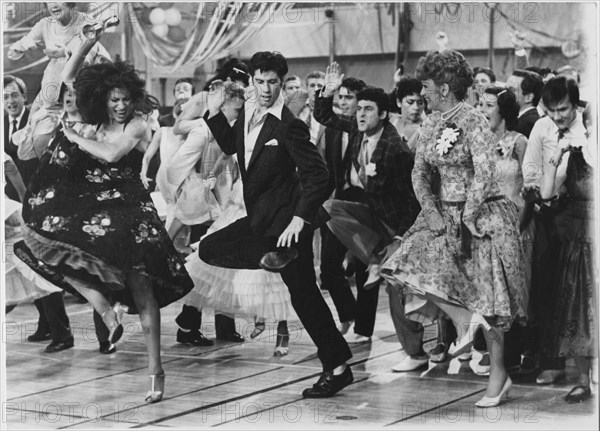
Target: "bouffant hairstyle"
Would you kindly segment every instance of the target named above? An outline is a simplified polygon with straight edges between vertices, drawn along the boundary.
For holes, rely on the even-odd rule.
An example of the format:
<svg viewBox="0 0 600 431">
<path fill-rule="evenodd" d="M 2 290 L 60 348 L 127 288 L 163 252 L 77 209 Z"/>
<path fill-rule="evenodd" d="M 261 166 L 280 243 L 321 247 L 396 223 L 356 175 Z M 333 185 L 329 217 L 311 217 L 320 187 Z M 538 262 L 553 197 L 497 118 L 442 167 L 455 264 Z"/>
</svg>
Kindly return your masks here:
<svg viewBox="0 0 600 431">
<path fill-rule="evenodd" d="M 212 84 L 216 81 L 223 81 L 224 83 L 228 79 L 233 82 L 240 81 L 246 86 L 248 86 L 250 77 L 248 66 L 244 62 L 237 58 L 231 58 L 224 63 L 221 67 L 217 69 L 217 73 L 209 79 L 203 89 L 205 91 L 209 91 Z"/>
<path fill-rule="evenodd" d="M 274 71 L 282 81 L 288 72 L 288 66 L 286 58 L 279 52 L 261 51 L 254 54 L 250 60 L 249 67 L 251 76 L 254 76 L 256 70 L 264 72 L 270 71 Z"/>
<path fill-rule="evenodd" d="M 136 113 L 149 114 L 159 107 L 158 101 L 147 93 L 145 89 L 145 82 L 130 63 L 117 61 L 113 63 L 102 63 L 84 67 L 79 71 L 75 83 L 75 89 L 77 93 L 77 106 L 83 118 L 84 122 L 97 125 L 109 122 L 110 118 L 107 108 L 107 101 L 111 91 L 115 89 L 127 90 L 131 98 L 131 104 L 125 123 L 129 122 Z"/>
<path fill-rule="evenodd" d="M 473 71 L 463 55 L 457 51 L 451 50 L 445 50 L 441 51 L 431 51 L 425 56 L 420 58 L 417 66 L 416 73 L 417 79 L 422 81 L 430 79 L 438 86 L 447 84 L 457 99 L 462 100 L 466 97 L 468 89 L 473 83 Z"/>
<path fill-rule="evenodd" d="M 389 98 L 387 93 L 383 89 L 376 87 L 372 86 L 368 86 L 356 94 L 358 102 L 363 100 L 370 101 L 376 103 L 378 110 L 378 115 L 385 111 L 389 113 Z"/>
<path fill-rule="evenodd" d="M 493 95 L 497 97 L 497 103 L 500 116 L 505 120 L 507 131 L 517 130 L 518 120 L 518 116 L 520 108 L 515 95 L 511 90 L 503 86 L 491 85 L 484 90 L 484 93 Z"/>
</svg>

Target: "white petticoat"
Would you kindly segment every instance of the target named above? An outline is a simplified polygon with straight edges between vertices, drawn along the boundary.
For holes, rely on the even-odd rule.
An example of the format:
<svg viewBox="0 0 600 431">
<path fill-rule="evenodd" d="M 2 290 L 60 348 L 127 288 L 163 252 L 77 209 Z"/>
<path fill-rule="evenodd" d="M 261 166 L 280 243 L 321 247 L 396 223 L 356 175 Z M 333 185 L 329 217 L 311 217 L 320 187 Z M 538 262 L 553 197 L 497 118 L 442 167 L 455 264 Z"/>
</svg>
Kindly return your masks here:
<svg viewBox="0 0 600 431">
<path fill-rule="evenodd" d="M 256 270 L 246 269 L 232 269 L 208 265 L 199 258 L 197 253 L 193 253 L 187 259 L 186 268 L 195 285 L 194 289 L 185 297 L 185 304 L 200 308 L 207 307 L 239 316 L 251 317 L 255 316 L 262 317 L 266 320 L 275 321 L 287 320 L 292 309 L 289 292 L 280 275 L 260 269 Z M 223 209 L 221 216 L 217 218 L 205 236 L 222 228 L 247 215 L 244 207 L 241 181 L 235 183 L 233 190 Z"/>
<path fill-rule="evenodd" d="M 20 212 L 21 208 L 21 204 L 5 197 L 6 206 L 5 213 L 6 255 L 4 287 L 5 287 L 5 306 L 15 305 L 26 302 L 30 302 L 55 292 L 61 292 L 62 290 L 39 275 L 23 262 L 15 256 L 12 250 L 14 244 L 21 240 L 21 224 L 23 223 Z"/>
</svg>

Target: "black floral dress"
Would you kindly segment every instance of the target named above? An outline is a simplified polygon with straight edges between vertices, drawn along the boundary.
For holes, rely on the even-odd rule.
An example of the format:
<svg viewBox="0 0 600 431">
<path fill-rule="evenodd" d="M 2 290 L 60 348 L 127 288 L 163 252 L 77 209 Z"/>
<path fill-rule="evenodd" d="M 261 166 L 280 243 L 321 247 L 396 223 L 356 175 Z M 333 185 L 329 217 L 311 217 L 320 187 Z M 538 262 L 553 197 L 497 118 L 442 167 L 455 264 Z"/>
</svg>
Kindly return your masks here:
<svg viewBox="0 0 600 431">
<path fill-rule="evenodd" d="M 151 280 L 155 297 L 161 308 L 185 296 L 194 286 L 185 268 L 184 262 L 175 249 L 157 213 L 150 196 L 140 181 L 139 174 L 143 155 L 135 149 L 116 163 L 106 163 L 89 155 L 59 132 L 41 159 L 40 168 L 31 180 L 23 206 L 23 240 L 15 245 L 16 255 L 41 275 L 58 286 L 73 293 L 77 286 L 97 289 L 112 303 L 118 301 L 130 307 L 130 313 L 137 312 L 126 282 L 128 276 L 137 273 L 147 276 Z"/>
</svg>

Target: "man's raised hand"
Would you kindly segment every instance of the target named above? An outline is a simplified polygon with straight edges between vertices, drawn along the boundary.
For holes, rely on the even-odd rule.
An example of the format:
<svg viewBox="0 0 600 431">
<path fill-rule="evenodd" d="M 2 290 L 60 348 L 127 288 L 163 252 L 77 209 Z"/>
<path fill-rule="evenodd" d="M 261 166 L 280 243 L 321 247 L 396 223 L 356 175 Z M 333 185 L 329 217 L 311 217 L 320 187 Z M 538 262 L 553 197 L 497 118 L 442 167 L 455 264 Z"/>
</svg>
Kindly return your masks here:
<svg viewBox="0 0 600 431">
<path fill-rule="evenodd" d="M 340 73 L 340 65 L 336 62 L 332 62 L 332 64 L 326 68 L 325 79 L 324 88 L 323 86 L 322 95 L 324 97 L 331 97 L 340 87 L 343 79 L 345 75 Z"/>
</svg>

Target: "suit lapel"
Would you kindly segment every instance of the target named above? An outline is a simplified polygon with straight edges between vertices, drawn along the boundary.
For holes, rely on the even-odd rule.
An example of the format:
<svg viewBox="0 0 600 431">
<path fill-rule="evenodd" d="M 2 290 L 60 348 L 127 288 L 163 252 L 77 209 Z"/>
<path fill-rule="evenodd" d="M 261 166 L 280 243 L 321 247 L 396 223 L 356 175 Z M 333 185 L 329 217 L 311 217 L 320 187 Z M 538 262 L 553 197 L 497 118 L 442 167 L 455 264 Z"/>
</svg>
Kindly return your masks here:
<svg viewBox="0 0 600 431">
<path fill-rule="evenodd" d="M 383 157 L 385 151 L 389 140 L 389 130 L 387 124 L 384 128 L 383 132 L 379 139 L 375 148 L 371 156 L 369 163 L 376 163 L 380 161 Z"/>
<path fill-rule="evenodd" d="M 6 114 L 4 117 L 4 148 L 7 148 L 9 141 L 9 131 L 10 127 L 9 120 L 9 116 Z"/>
<path fill-rule="evenodd" d="M 360 169 L 358 158 L 358 156 L 360 151 L 361 145 L 363 138 L 363 133 L 359 132 L 357 132 L 356 139 L 354 139 L 354 143 L 351 147 L 351 162 L 355 168 L 358 173 Z"/>
<path fill-rule="evenodd" d="M 276 117 L 269 113 L 267 116 L 259 134 L 255 145 L 252 154 L 251 158 L 248 164 L 248 169 L 249 169 L 263 148 L 265 143 L 267 142 L 273 130 L 277 126 L 278 122 Z"/>
<path fill-rule="evenodd" d="M 245 112 L 243 108 L 236 122 L 234 127 L 238 128 L 238 129 L 235 135 L 236 137 L 236 148 L 238 160 L 239 170 L 240 168 L 240 174 L 245 177 L 246 172 L 245 157 L 245 150 L 244 146 L 245 136 Z"/>
</svg>

